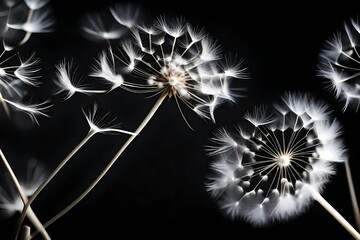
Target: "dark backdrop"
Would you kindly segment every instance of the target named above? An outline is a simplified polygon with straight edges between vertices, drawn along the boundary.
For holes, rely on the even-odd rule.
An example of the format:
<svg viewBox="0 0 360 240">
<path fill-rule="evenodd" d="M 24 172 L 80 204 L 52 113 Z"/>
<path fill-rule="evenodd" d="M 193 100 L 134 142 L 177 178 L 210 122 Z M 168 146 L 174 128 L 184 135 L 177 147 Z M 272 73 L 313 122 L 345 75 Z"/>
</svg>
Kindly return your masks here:
<svg viewBox="0 0 360 240">
<path fill-rule="evenodd" d="M 150 19 L 164 13 L 168 16 L 182 16 L 192 23 L 202 26 L 217 39 L 225 52 L 232 52 L 245 59 L 245 63 L 249 68 L 251 79 L 237 84 L 247 87 L 247 97 L 239 99 L 236 105 L 224 104 L 216 110 L 217 126 L 203 120 L 186 108 L 185 113 L 194 130 L 189 129 L 183 120 L 174 101 L 165 101 L 150 123 L 128 148 L 95 190 L 70 212 L 47 229 L 53 239 L 141 239 L 150 238 L 171 239 L 180 238 L 220 239 L 226 237 L 233 239 L 290 239 L 296 237 L 300 239 L 315 239 L 315 234 L 326 235 L 328 239 L 351 239 L 350 235 L 317 203 L 313 203 L 305 213 L 291 220 L 256 229 L 242 220 L 232 221 L 222 215 L 215 202 L 205 190 L 204 183 L 211 159 L 206 156 L 203 148 L 211 134 L 219 126 L 232 126 L 242 118 L 243 113 L 257 104 L 278 101 L 280 95 L 286 91 L 309 92 L 329 103 L 335 115 L 344 127 L 343 139 L 349 151 L 355 186 L 360 186 L 360 182 L 357 176 L 360 155 L 358 138 L 360 113 L 350 111 L 342 113 L 342 104 L 333 99 L 333 95 L 324 90 L 324 80 L 315 76 L 319 50 L 324 41 L 347 20 L 360 14 L 360 6 L 341 1 L 332 6 L 328 3 L 318 6 L 296 4 L 263 6 L 259 3 L 253 3 L 247 6 L 229 0 L 196 4 L 191 0 L 159 2 L 138 1 Z M 89 41 L 82 37 L 78 21 L 86 13 L 104 8 L 116 1 L 75 1 L 63 0 L 50 2 L 57 23 L 55 32 L 34 36 L 21 50 L 25 52 L 35 51 L 43 60 L 43 84 L 38 91 L 39 98 L 51 97 L 55 105 L 50 111 L 51 119 L 40 118 L 41 126 L 19 125 L 5 120 L 1 122 L 0 145 L 14 168 L 20 172 L 28 158 L 35 158 L 43 163 L 48 169 L 53 169 L 87 133 L 87 126 L 80 107 L 90 108 L 95 99 L 103 109 L 112 111 L 126 130 L 134 130 L 155 102 L 155 98 L 148 99 L 146 95 L 129 93 L 118 89 L 106 95 L 91 97 L 77 94 L 65 103 L 58 97 L 53 97 L 55 64 L 64 58 L 72 59 L 80 74 L 85 74 L 93 59 L 105 45 Z M 74 158 L 64 170 L 39 197 L 33 206 L 40 219 L 44 222 L 55 214 L 85 188 L 107 163 L 125 140 L 126 136 L 99 136 L 94 137 Z M 343 165 L 339 165 L 337 174 L 327 186 L 323 195 L 349 222 L 355 225 Z M 0 239 L 11 239 L 17 217 L 0 221 Z"/>
</svg>

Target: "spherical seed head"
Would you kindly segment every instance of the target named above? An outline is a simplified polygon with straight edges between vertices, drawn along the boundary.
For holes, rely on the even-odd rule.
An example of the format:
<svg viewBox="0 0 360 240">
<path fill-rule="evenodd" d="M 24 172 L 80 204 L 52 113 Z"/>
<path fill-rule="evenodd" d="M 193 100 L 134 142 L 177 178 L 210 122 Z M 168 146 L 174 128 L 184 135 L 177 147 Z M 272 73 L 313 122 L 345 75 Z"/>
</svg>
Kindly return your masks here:
<svg viewBox="0 0 360 240">
<path fill-rule="evenodd" d="M 202 117 L 214 120 L 214 112 L 217 106 L 227 100 L 235 102 L 235 96 L 231 90 L 230 83 L 231 79 L 247 79 L 246 71 L 241 60 L 236 62 L 222 61 L 223 57 L 217 42 L 206 35 L 202 28 L 194 28 L 182 18 L 169 19 L 162 16 L 152 24 L 143 25 L 136 25 L 132 27 L 132 38 L 121 43 L 121 54 L 114 56 L 113 52 L 109 52 L 109 61 L 98 60 L 96 70 L 92 76 L 103 78 L 114 86 L 111 75 L 121 74 L 125 77 L 123 83 L 115 86 L 134 92 L 159 93 L 171 98 L 183 101 L 189 107 Z M 134 77 L 130 79 L 124 76 L 129 73 Z"/>
<path fill-rule="evenodd" d="M 328 89 L 333 92 L 336 98 L 342 100 L 344 104 L 343 110 L 352 109 L 358 111 L 360 104 L 360 89 L 359 85 L 360 65 L 360 57 L 359 53 L 360 41 L 358 40 L 360 36 L 360 28 L 359 19 L 351 19 L 344 23 L 343 27 L 330 37 L 325 43 L 319 54 L 320 55 L 318 67 L 318 75 L 326 79 L 325 83 Z"/>
<path fill-rule="evenodd" d="M 306 95 L 294 94 L 287 94 L 282 98 L 281 109 L 278 104 L 272 106 L 255 108 L 255 112 L 249 112 L 246 116 L 247 121 L 238 128 L 235 134 L 222 128 L 212 140 L 215 144 L 208 147 L 209 153 L 216 158 L 212 165 L 215 174 L 210 176 L 207 188 L 219 202 L 219 204 L 226 214 L 233 218 L 240 217 L 256 225 L 262 225 L 277 220 L 283 220 L 295 216 L 304 211 L 313 198 L 311 192 L 314 191 L 321 192 L 324 186 L 335 172 L 334 168 L 335 163 L 347 159 L 343 145 L 339 139 L 340 135 L 340 127 L 338 123 L 330 119 L 329 114 L 325 111 L 323 117 L 310 118 L 314 107 L 325 106 Z"/>
</svg>

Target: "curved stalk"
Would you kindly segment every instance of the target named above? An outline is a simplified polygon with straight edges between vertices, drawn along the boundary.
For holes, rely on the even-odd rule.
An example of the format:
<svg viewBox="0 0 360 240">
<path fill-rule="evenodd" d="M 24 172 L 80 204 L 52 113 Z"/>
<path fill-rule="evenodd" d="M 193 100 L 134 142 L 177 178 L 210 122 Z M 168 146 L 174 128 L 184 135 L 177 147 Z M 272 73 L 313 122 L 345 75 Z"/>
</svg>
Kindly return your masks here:
<svg viewBox="0 0 360 240">
<path fill-rule="evenodd" d="M 65 208 L 44 224 L 45 228 L 49 226 L 53 223 L 60 218 L 74 207 L 92 190 L 105 175 L 110 169 L 120 156 L 130 144 L 136 137 L 144 128 L 154 115 L 161 105 L 164 99 L 166 98 L 167 94 L 162 94 L 150 111 L 138 127 L 135 132 L 133 136 L 132 134 L 128 139 L 115 155 L 109 163 L 105 168 L 84 192 Z M 32 234 L 30 239 L 37 235 L 39 231 L 37 231 Z"/>
</svg>

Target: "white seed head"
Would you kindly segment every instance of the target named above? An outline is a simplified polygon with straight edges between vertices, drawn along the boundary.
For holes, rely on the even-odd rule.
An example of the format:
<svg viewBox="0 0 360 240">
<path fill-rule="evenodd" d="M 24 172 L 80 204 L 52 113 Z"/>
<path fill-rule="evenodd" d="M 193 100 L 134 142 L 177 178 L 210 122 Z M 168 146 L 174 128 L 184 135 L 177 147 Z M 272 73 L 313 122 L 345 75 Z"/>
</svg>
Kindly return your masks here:
<svg viewBox="0 0 360 240">
<path fill-rule="evenodd" d="M 343 110 L 350 108 L 358 110 L 360 105 L 360 89 L 357 87 L 360 75 L 360 57 L 358 49 L 360 45 L 359 36 L 360 38 L 359 19 L 349 19 L 351 20 L 344 23 L 343 28 L 339 29 L 330 39 L 326 41 L 320 52 L 320 58 L 318 66 L 317 75 L 326 79 L 327 88 L 332 92 L 333 92 L 335 97 L 342 100 L 344 104 Z"/>
<path fill-rule="evenodd" d="M 248 113 L 245 118 L 250 125 L 242 124 L 235 134 L 223 128 L 219 130 L 211 140 L 214 145 L 206 147 L 210 155 L 216 158 L 211 166 L 215 174 L 210 176 L 207 188 L 218 201 L 221 208 L 232 218 L 242 218 L 255 225 L 262 225 L 279 220 L 284 220 L 302 213 L 309 205 L 314 198 L 311 192 L 321 192 L 324 186 L 335 172 L 335 163 L 346 161 L 346 151 L 340 139 L 340 125 L 334 120 L 330 120 L 329 114 L 324 114 L 324 117 L 311 119 L 309 107 L 315 106 L 315 100 L 308 95 L 293 94 L 287 93 L 282 99 L 280 111 L 277 104 L 266 109 L 262 107 L 255 108 L 254 113 Z M 307 115 L 310 120 L 304 123 L 300 115 Z M 241 187 L 242 192 L 235 192 L 236 187 Z M 321 102 L 318 106 L 324 106 Z"/>
<path fill-rule="evenodd" d="M 101 56 L 96 65 L 95 75 L 108 81 L 116 75 L 121 75 L 123 80 L 121 84 L 122 88 L 136 93 L 141 92 L 156 94 L 161 93 L 170 98 L 174 97 L 176 101 L 180 100 L 202 117 L 215 121 L 214 110 L 222 103 L 226 101 L 235 102 L 235 97 L 240 97 L 232 92 L 231 81 L 236 78 L 245 79 L 247 75 L 242 61 L 236 61 L 222 60 L 220 49 L 215 40 L 207 35 L 203 29 L 198 27 L 193 27 L 182 18 L 169 19 L 162 16 L 152 24 L 142 24 L 132 27 L 132 34 L 131 39 L 120 41 L 120 54 L 109 53 L 107 58 Z M 130 72 L 132 76 L 128 78 L 124 75 Z"/>
</svg>

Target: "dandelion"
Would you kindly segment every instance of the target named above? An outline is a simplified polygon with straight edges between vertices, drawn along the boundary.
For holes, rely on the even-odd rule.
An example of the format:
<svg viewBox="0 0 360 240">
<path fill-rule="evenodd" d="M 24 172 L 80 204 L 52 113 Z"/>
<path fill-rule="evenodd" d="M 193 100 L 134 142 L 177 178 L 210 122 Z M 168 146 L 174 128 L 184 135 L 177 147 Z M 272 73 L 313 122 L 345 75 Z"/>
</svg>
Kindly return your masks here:
<svg viewBox="0 0 360 240">
<path fill-rule="evenodd" d="M 31 160 L 28 163 L 27 175 L 25 179 L 19 181 L 16 176 L 1 149 L 0 150 L 0 157 L 7 170 L 10 175 L 13 185 L 9 183 L 9 188 L 11 191 L 10 193 L 1 188 L 0 189 L 0 209 L 4 216 L 11 217 L 16 213 L 22 211 L 24 206 L 27 202 L 29 197 L 33 195 L 35 191 L 41 184 L 45 179 L 47 174 L 45 169 L 35 161 Z M 46 239 L 50 239 L 50 237 L 46 231 L 44 227 L 35 214 L 31 208 L 29 208 L 26 214 L 26 216 L 34 226 L 42 235 Z M 15 184 L 16 194 L 13 188 Z"/>
<path fill-rule="evenodd" d="M 324 109 L 325 105 L 317 102 L 307 95 L 288 94 L 280 105 L 284 111 L 278 111 L 278 107 L 269 107 L 268 111 L 263 107 L 257 108 L 252 112 L 247 113 L 245 118 L 249 124 L 239 126 L 235 134 L 221 128 L 212 139 L 214 145 L 207 148 L 209 155 L 216 158 L 212 166 L 215 175 L 210 176 L 207 190 L 217 199 L 222 210 L 232 218 L 241 218 L 255 225 L 263 225 L 276 221 L 286 220 L 304 212 L 313 200 L 317 201 L 345 227 L 351 235 L 358 239 L 360 235 L 321 195 L 324 187 L 335 173 L 336 164 L 346 161 L 347 158 L 343 143 L 339 137 L 341 130 L 338 121 L 330 119 L 328 110 Z M 313 107 L 323 108 L 322 120 L 312 119 L 309 113 L 313 111 Z"/>
<path fill-rule="evenodd" d="M 42 191 L 49 183 L 67 163 L 93 136 L 97 134 L 117 134 L 121 133 L 131 135 L 135 135 L 136 133 L 131 132 L 120 129 L 120 124 L 116 123 L 114 118 L 111 118 L 109 113 L 103 114 L 99 113 L 99 109 L 97 104 L 94 104 L 93 109 L 89 111 L 86 111 L 83 109 L 84 116 L 89 126 L 89 130 L 87 134 L 73 150 L 65 157 L 51 173 L 35 190 L 25 205 L 22 211 L 18 226 L 20 227 L 25 218 L 26 215 L 31 207 L 32 203 Z M 51 224 L 50 222 L 44 224 L 44 228 Z M 33 233 L 32 237 L 36 235 L 40 231 L 36 231 L 38 232 Z M 17 233 L 18 235 L 20 230 L 19 228 Z"/>
<path fill-rule="evenodd" d="M 360 26 L 358 18 L 353 18 L 343 23 L 343 27 L 333 35 L 330 39 L 326 41 L 323 48 L 320 52 L 320 61 L 318 67 L 318 75 L 326 79 L 327 88 L 333 93 L 336 98 L 341 100 L 344 104 L 343 110 L 344 112 L 348 109 L 352 109 L 358 111 L 360 104 L 360 57 L 359 53 L 360 39 Z M 358 228 L 360 228 L 360 219 L 359 208 L 352 179 L 349 162 L 345 160 L 345 167 L 354 213 Z"/>
<path fill-rule="evenodd" d="M 121 51 L 119 55 L 114 55 L 112 51 L 101 53 L 94 68 L 95 72 L 89 75 L 99 78 L 113 86 L 111 90 L 118 87 L 137 93 L 150 93 L 161 96 L 159 99 L 174 98 L 182 115 L 186 121 L 179 103 L 182 102 L 201 116 L 215 121 L 214 114 L 215 107 L 224 101 L 235 101 L 230 88 L 230 82 L 232 78 L 244 79 L 248 77 L 241 61 L 233 63 L 224 63 L 219 59 L 222 57 L 219 45 L 213 39 L 206 35 L 204 30 L 192 27 L 181 18 L 170 20 L 164 17 L 159 17 L 151 28 L 157 30 L 149 33 L 148 28 L 142 26 L 133 28 L 133 38 L 122 42 L 120 47 Z M 138 81 L 129 81 L 123 76 L 130 72 Z M 118 59 L 114 63 L 112 59 Z"/>
<path fill-rule="evenodd" d="M 248 79 L 247 70 L 242 60 L 230 63 L 228 58 L 222 61 L 223 57 L 220 47 L 214 39 L 209 36 L 202 28 L 192 26 L 182 18 L 169 19 L 163 16 L 159 18 L 152 24 L 142 24 L 134 25 L 132 20 L 129 20 L 128 15 L 120 16 L 120 10 L 115 8 L 110 10 L 119 23 L 131 28 L 132 38 L 121 41 L 120 45 L 119 54 L 115 54 L 111 47 L 100 54 L 93 67 L 93 71 L 90 76 L 98 78 L 111 86 L 110 91 L 120 88 L 136 93 L 147 93 L 153 96 L 159 96 L 154 105 L 134 132 L 114 156 L 106 167 L 81 195 L 44 225 L 48 226 L 66 213 L 80 202 L 97 184 L 105 175 L 129 145 L 144 128 L 162 104 L 165 99 L 170 98 L 175 99 L 181 115 L 187 124 L 191 128 L 185 117 L 180 104 L 181 102 L 203 118 L 210 119 L 215 122 L 214 112 L 217 106 L 226 101 L 236 102 L 237 95 L 232 93 L 231 83 L 232 79 Z M 130 73 L 133 78 L 127 78 Z"/>
</svg>

